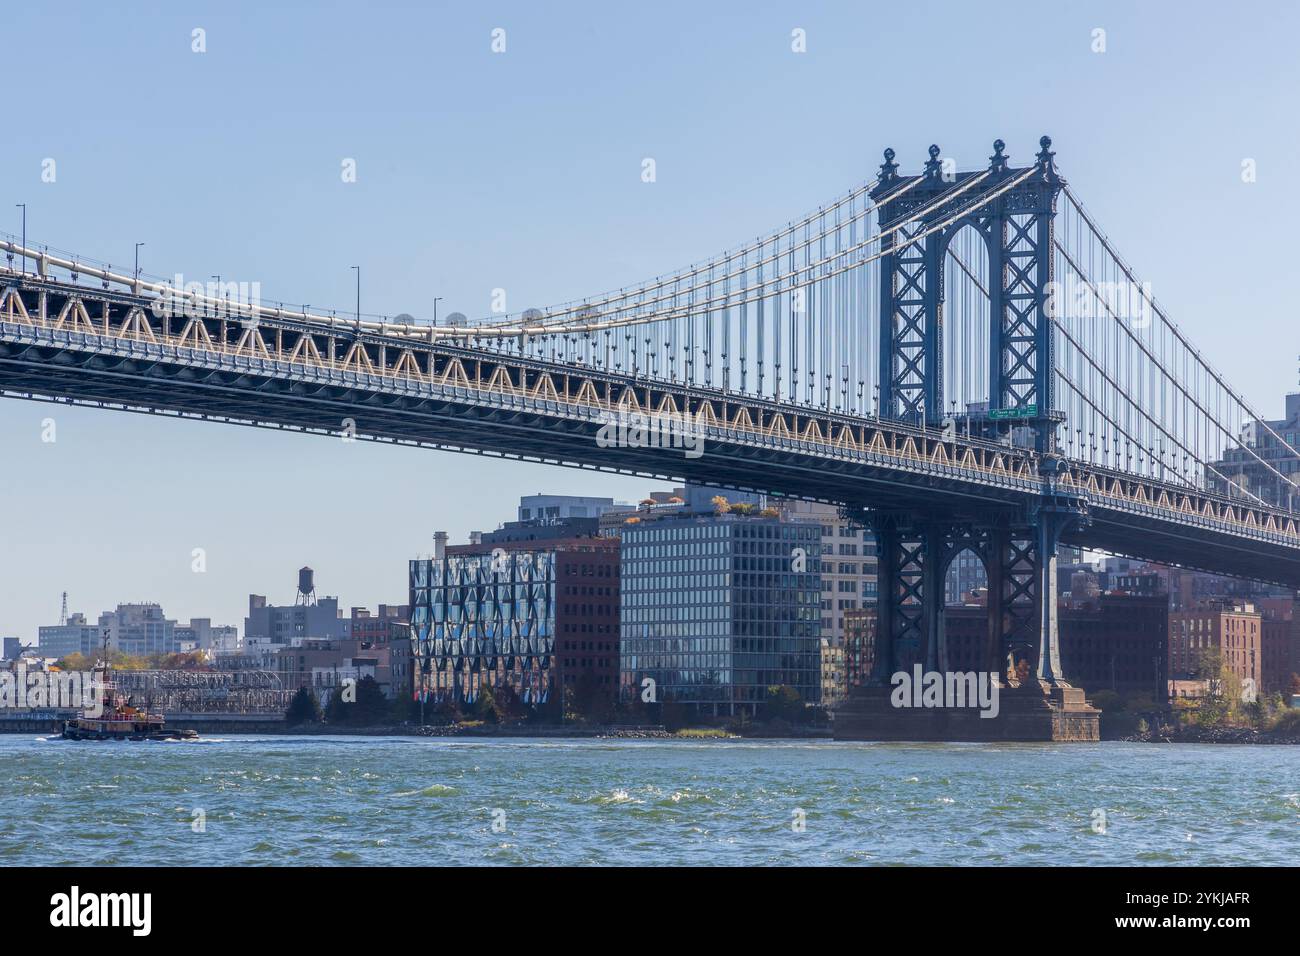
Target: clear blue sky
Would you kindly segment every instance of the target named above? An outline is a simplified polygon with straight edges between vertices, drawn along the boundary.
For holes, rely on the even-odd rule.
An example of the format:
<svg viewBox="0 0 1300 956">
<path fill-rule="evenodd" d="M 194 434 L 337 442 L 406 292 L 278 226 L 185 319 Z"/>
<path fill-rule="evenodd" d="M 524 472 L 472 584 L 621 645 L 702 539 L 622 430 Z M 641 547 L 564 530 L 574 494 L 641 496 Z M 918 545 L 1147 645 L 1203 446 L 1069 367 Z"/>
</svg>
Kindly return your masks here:
<svg viewBox="0 0 1300 956">
<path fill-rule="evenodd" d="M 1053 136 L 1061 170 L 1175 319 L 1265 414 L 1276 415 L 1296 382 L 1297 340 L 1290 227 L 1300 216 L 1297 189 L 1300 15 L 1295 4 L 1123 3 L 693 3 L 642 4 L 133 3 L 126 14 L 95 3 L 9 5 L 5 15 L 6 128 L 0 153 L 0 230 L 17 231 L 19 201 L 29 204 L 28 238 L 128 267 L 138 240 L 147 272 L 260 281 L 264 297 L 351 309 L 354 264 L 362 266 L 364 311 L 429 317 L 436 294 L 440 313 L 488 314 L 492 288 L 505 288 L 510 310 L 562 301 L 657 274 L 750 238 L 870 177 L 888 145 L 914 170 L 933 141 L 965 167 L 985 164 L 993 138 L 1004 137 L 1013 162 L 1028 160 L 1042 132 Z M 518 495 L 542 491 L 641 497 L 646 483 L 541 466 L 3 400 L 0 404 L 0 632 L 34 640 L 38 624 L 56 621 L 61 591 L 91 617 L 123 600 L 159 600 L 170 616 L 241 623 L 249 591 L 290 601 L 297 566 L 314 565 L 320 588 L 352 605 L 404 601 L 407 558 L 429 549 L 431 532 L 444 527 L 454 540 L 512 517 Z M 41 443 L 41 419 L 57 419 L 57 443 Z M 193 548 L 207 549 L 207 573 L 190 572 Z M 642 158 L 656 159 L 657 183 L 640 181 Z M 190 52 L 193 29 L 206 30 L 207 53 Z M 343 159 L 357 160 L 357 183 L 341 182 Z M 491 53 L 491 30 L 506 30 L 506 53 Z M 1258 182 L 1241 182 L 1244 158 L 1257 161 Z M 807 53 L 791 52 L 793 29 L 806 30 Z M 43 159 L 56 160 L 56 183 L 41 182 Z M 1093 53 L 1093 29 L 1106 29 L 1106 52 Z"/>
</svg>

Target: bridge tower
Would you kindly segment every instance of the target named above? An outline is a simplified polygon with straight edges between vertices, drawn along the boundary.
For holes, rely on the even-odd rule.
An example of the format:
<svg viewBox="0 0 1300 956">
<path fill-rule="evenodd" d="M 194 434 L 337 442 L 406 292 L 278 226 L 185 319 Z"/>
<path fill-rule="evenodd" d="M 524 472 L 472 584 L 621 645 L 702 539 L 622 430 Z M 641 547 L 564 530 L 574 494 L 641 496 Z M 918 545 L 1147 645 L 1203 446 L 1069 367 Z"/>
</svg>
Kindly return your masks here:
<svg viewBox="0 0 1300 956">
<path fill-rule="evenodd" d="M 948 246 L 958 232 L 970 225 L 983 240 L 989 257 L 990 339 L 988 414 L 979 424 L 988 435 L 1005 435 L 1017 426 L 1033 428 L 1039 451 L 1053 451 L 1061 415 L 1053 413 L 1055 396 L 1052 323 L 1048 312 L 1052 273 L 1053 226 L 1057 197 L 1065 182 L 1056 172 L 1050 137 L 1042 136 L 1034 167 L 1010 168 L 1002 139 L 996 141 L 987 171 L 958 173 L 940 158 L 940 147 L 933 144 L 921 175 L 900 177 L 893 149 L 886 149 L 872 198 L 882 204 L 879 215 L 883 251 L 880 289 L 879 408 L 880 416 L 936 426 L 943 421 L 943 295 Z M 981 197 L 996 193 L 997 197 L 942 228 L 929 231 Z M 923 240 L 899 252 L 891 251 L 908 239 L 929 232 Z M 1003 192 L 1003 186 L 1031 169 L 1033 173 Z"/>
<path fill-rule="evenodd" d="M 952 238 L 968 225 L 979 234 L 989 257 L 990 354 L 988 411 L 974 418 L 972 433 L 1007 444 L 1032 445 L 1039 465 L 1040 494 L 1032 504 L 1015 512 L 981 507 L 962 514 L 915 509 L 871 512 L 877 537 L 879 586 L 872 684 L 837 716 L 837 736 L 911 739 L 934 738 L 1096 739 L 1097 713 L 1062 677 L 1056 609 L 1057 550 L 1062 534 L 1086 521 L 1085 501 L 1058 484 L 1064 464 L 1056 449 L 1056 433 L 1063 416 L 1055 411 L 1053 333 L 1049 304 L 1056 197 L 1065 183 L 1056 173 L 1050 139 L 1044 135 L 1033 167 L 1010 168 L 1003 141 L 997 140 L 986 171 L 959 173 L 948 168 L 934 145 L 920 176 L 900 177 L 893 150 L 887 150 L 872 197 L 881 203 L 882 258 L 879 415 L 938 428 L 944 424 L 943 343 L 944 271 Z M 1007 695 L 1005 717 L 996 727 L 980 719 L 952 721 L 950 714 L 901 713 L 886 700 L 895 673 L 951 671 L 944 626 L 946 576 L 953 559 L 966 549 L 979 556 L 988 573 L 988 632 L 980 669 L 996 676 Z M 934 229 L 968 205 L 976 211 Z M 919 234 L 924 238 L 901 251 L 891 251 Z"/>
</svg>

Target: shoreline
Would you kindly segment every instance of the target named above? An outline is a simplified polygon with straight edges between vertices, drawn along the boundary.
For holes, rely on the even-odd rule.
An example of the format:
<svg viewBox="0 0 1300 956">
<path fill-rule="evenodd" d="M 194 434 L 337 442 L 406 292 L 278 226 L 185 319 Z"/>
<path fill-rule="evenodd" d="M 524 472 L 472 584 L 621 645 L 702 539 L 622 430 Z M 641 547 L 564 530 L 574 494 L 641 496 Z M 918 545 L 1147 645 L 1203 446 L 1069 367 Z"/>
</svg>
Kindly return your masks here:
<svg viewBox="0 0 1300 956">
<path fill-rule="evenodd" d="M 1109 739 L 1132 743 L 1178 744 L 1258 745 L 1265 746 L 1284 745 L 1300 745 L 1300 737 L 1280 735 L 1269 731 L 1263 731 L 1253 728 L 1183 728 L 1173 732 L 1149 731 L 1143 734 L 1132 734 Z"/>
<path fill-rule="evenodd" d="M 742 734 L 716 727 L 690 727 L 672 732 L 660 725 L 623 726 L 617 725 L 444 725 L 381 724 L 372 726 L 314 724 L 293 726 L 278 722 L 241 723 L 218 720 L 177 720 L 177 729 L 195 729 L 201 737 L 224 735 L 292 736 L 423 737 L 487 739 L 500 738 L 563 739 L 643 739 L 696 741 L 761 739 L 768 740 L 833 740 L 832 729 L 824 727 L 754 726 Z M 1300 735 L 1285 735 L 1253 728 L 1209 728 L 1187 727 L 1172 731 L 1165 729 L 1129 734 L 1103 735 L 1101 742 L 1160 744 L 1204 744 L 1274 746 L 1300 745 Z M 61 728 L 57 722 L 34 720 L 0 721 L 0 734 L 13 735 L 33 734 L 58 735 Z"/>
</svg>

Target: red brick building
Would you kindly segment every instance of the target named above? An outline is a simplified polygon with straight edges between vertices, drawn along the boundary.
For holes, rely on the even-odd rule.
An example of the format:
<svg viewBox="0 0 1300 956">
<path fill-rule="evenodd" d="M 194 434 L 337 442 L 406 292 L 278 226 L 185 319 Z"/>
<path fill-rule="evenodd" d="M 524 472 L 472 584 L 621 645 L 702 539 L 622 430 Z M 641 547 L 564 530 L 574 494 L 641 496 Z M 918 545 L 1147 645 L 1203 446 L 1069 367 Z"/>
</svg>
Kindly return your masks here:
<svg viewBox="0 0 1300 956">
<path fill-rule="evenodd" d="M 1166 594 L 1105 594 L 1086 604 L 1060 608 L 1061 658 L 1065 680 L 1092 693 L 1103 690 L 1111 690 L 1121 695 L 1150 694 L 1156 704 L 1164 703 L 1168 692 L 1167 686 L 1169 601 Z"/>
<path fill-rule="evenodd" d="M 1182 678 L 1214 676 L 1200 674 L 1203 657 L 1207 650 L 1220 650 L 1224 664 L 1244 683 L 1250 681 L 1257 690 L 1262 687 L 1261 615 L 1249 601 L 1216 600 L 1206 602 L 1196 608 L 1172 612 L 1169 617 L 1169 673 L 1172 678 Z"/>
<path fill-rule="evenodd" d="M 588 538 L 566 543 L 558 558 L 556 580 L 556 683 L 577 690 L 585 677 L 611 702 L 617 697 L 619 664 L 620 602 L 620 541 L 616 538 Z"/>
<path fill-rule="evenodd" d="M 1296 615 L 1294 599 L 1269 598 L 1260 602 L 1260 609 L 1263 620 L 1261 626 L 1261 666 L 1262 674 L 1261 689 L 1266 694 L 1280 693 L 1285 695 L 1290 693 L 1292 675 L 1300 672 L 1300 616 Z"/>
<path fill-rule="evenodd" d="M 379 604 L 377 614 L 364 607 L 351 607 L 351 637 L 367 647 L 371 647 L 389 644 L 391 625 L 395 623 L 409 623 L 409 606 Z"/>
</svg>

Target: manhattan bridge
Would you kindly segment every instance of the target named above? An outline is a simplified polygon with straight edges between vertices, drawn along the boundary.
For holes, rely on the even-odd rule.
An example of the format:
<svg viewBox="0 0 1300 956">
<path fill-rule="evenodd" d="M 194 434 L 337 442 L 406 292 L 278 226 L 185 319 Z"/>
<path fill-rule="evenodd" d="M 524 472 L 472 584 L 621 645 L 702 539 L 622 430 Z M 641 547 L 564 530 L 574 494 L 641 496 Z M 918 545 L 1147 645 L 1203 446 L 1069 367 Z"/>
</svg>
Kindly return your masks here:
<svg viewBox="0 0 1300 956">
<path fill-rule="evenodd" d="M 1300 522 L 1282 460 L 1241 436 L 1253 428 L 1291 460 L 1297 453 L 1201 355 L 1120 255 L 1058 170 L 1048 137 L 1030 162 L 1016 166 L 999 140 L 985 169 L 957 171 L 933 145 L 918 174 L 905 174 L 889 149 L 876 176 L 805 216 L 723 253 L 637 285 L 542 309 L 471 322 L 455 314 L 447 324 L 332 314 L 241 299 L 223 287 L 175 286 L 15 238 L 0 241 L 8 259 L 0 278 L 0 390 L 5 396 L 357 438 L 666 479 L 837 504 L 877 534 L 880 578 L 875 678 L 917 665 L 944 671 L 944 580 L 953 557 L 969 548 L 985 564 L 989 581 L 988 669 L 1001 672 L 1012 648 L 1022 648 L 1038 685 L 1063 685 L 1056 625 L 1055 570 L 1058 547 L 1067 545 L 1300 587 Z M 625 418 L 690 422 L 704 453 L 596 441 L 602 425 Z M 1230 455 L 1270 474 L 1283 492 L 1261 498 L 1223 464 Z"/>
</svg>

